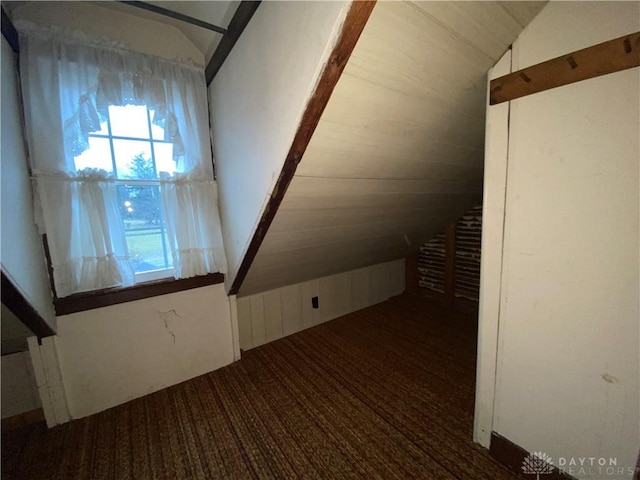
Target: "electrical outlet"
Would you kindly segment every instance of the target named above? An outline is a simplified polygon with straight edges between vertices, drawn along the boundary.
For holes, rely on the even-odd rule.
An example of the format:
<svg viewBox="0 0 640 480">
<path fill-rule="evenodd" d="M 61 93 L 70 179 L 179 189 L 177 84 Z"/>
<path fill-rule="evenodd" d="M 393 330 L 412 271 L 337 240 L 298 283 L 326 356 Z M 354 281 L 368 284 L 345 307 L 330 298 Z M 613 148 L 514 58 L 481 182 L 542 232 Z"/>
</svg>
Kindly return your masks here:
<svg viewBox="0 0 640 480">
<path fill-rule="evenodd" d="M 318 309 L 319 307 L 319 300 L 318 296 L 314 296 L 316 297 L 312 297 L 312 306 L 314 309 Z"/>
</svg>

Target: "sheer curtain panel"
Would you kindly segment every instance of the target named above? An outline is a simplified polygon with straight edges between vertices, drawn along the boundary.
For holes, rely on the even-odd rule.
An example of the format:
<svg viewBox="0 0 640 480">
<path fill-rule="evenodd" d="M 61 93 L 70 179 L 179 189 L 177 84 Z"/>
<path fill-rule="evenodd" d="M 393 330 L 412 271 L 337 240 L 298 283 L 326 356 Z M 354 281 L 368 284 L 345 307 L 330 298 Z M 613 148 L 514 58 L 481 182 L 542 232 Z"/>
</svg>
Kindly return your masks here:
<svg viewBox="0 0 640 480">
<path fill-rule="evenodd" d="M 27 23 L 17 23 L 21 48 L 20 63 L 27 139 L 42 232 L 47 234 L 56 292 L 59 298 L 78 292 L 134 284 L 138 272 L 131 245 L 146 231 L 159 231 L 163 244 L 169 245 L 174 277 L 178 278 L 226 271 L 209 138 L 206 88 L 203 68 L 128 51 L 111 42 L 97 42 L 79 33 L 40 27 Z M 148 139 L 141 141 L 137 132 L 127 130 L 130 121 L 117 118 L 115 108 L 134 106 L 148 118 Z M 134 196 L 139 204 L 153 214 L 144 220 L 128 205 Z M 141 154 L 132 156 L 133 148 L 140 148 Z M 142 167 L 149 167 L 144 175 L 140 174 Z M 126 226 L 136 223 L 136 231 Z"/>
</svg>

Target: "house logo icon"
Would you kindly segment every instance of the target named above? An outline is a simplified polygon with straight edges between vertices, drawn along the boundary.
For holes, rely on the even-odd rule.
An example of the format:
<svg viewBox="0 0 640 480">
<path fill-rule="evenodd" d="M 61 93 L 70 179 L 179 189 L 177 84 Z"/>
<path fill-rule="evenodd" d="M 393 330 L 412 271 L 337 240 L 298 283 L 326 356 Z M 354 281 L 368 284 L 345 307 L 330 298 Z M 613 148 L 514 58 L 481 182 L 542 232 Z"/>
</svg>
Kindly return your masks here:
<svg viewBox="0 0 640 480">
<path fill-rule="evenodd" d="M 553 465 L 552 458 L 543 452 L 531 452 L 524 458 L 521 469 L 526 474 L 535 474 L 537 480 L 540 480 L 540 475 L 544 475 L 553 473 Z"/>
</svg>

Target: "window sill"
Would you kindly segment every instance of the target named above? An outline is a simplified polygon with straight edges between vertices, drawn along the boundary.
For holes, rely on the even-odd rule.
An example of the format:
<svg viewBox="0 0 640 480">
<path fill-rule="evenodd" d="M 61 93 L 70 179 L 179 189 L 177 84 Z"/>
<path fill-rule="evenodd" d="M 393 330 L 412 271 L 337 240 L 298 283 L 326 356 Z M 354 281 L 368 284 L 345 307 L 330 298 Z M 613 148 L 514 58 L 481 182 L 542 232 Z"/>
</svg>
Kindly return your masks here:
<svg viewBox="0 0 640 480">
<path fill-rule="evenodd" d="M 103 307 L 187 290 L 224 282 L 224 275 L 220 273 L 214 273 L 206 275 L 182 279 L 168 279 L 142 283 L 127 288 L 113 288 L 76 294 L 63 298 L 54 300 L 54 304 L 56 315 L 60 316 Z"/>
</svg>

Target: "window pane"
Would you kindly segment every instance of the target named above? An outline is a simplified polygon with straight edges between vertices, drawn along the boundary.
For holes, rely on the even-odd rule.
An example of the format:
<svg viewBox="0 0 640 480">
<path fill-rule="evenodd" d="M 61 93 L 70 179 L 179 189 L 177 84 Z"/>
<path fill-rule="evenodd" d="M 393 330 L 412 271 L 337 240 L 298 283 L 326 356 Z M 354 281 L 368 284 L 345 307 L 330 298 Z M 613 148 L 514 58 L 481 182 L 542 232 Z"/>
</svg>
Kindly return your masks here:
<svg viewBox="0 0 640 480">
<path fill-rule="evenodd" d="M 117 171 L 117 177 L 121 179 L 155 179 L 157 177 L 152 160 L 150 143 L 146 141 L 128 140 L 123 140 L 113 139 Z"/>
<path fill-rule="evenodd" d="M 152 134 L 152 138 L 155 140 L 165 140 L 164 128 L 160 124 L 164 125 L 164 120 L 160 118 L 156 119 L 154 110 L 149 110 L 151 120 L 152 120 L 151 128 Z"/>
<path fill-rule="evenodd" d="M 156 168 L 158 172 L 167 172 L 171 174 L 175 173 L 176 169 L 176 163 L 173 159 L 173 144 L 167 143 L 162 143 L 154 142 L 154 150 L 156 162 Z"/>
<path fill-rule="evenodd" d="M 149 137 L 149 131 L 146 106 L 127 105 L 129 106 L 109 106 L 109 114 L 111 123 L 112 135 L 148 139 Z"/>
<path fill-rule="evenodd" d="M 162 238 L 162 232 L 160 228 L 156 229 L 127 231 L 126 236 L 130 256 L 133 266 L 135 272 L 144 272 L 154 270 L 172 268 L 171 262 L 165 262 L 164 252 Z"/>
<path fill-rule="evenodd" d="M 162 220 L 162 206 L 158 186 L 118 186 L 120 201 L 120 209 L 124 223 L 127 243 L 131 260 L 136 272 L 140 272 L 161 269 L 171 268 L 172 264 L 164 224 Z"/>
<path fill-rule="evenodd" d="M 87 168 L 91 168 L 102 169 L 108 172 L 112 172 L 113 170 L 109 140 L 105 138 L 90 137 L 89 138 L 89 146 L 90 148 L 78 156 L 74 157 L 75 166 L 77 171 Z"/>
<path fill-rule="evenodd" d="M 120 208 L 126 230 L 161 227 L 164 228 L 162 220 L 161 199 L 158 186 L 139 186 L 119 185 L 118 188 L 121 203 Z"/>
</svg>

